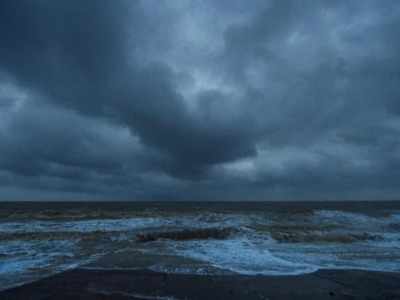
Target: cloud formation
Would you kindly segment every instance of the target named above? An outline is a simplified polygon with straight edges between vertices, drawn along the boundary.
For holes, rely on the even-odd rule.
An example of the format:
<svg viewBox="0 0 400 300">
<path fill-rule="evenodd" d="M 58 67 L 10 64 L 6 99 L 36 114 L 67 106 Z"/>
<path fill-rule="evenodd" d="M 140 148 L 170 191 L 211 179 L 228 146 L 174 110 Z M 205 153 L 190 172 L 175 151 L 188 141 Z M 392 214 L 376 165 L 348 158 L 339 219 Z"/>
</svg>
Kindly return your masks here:
<svg viewBox="0 0 400 300">
<path fill-rule="evenodd" d="M 0 200 L 33 197 L 39 199 L 144 199 L 165 200 L 378 199 L 399 199 L 400 189 L 396 181 L 400 174 L 400 39 L 400 5 L 395 1 L 334 1 L 253 1 L 126 1 L 8 1 L 0 3 L 0 134 Z"/>
</svg>

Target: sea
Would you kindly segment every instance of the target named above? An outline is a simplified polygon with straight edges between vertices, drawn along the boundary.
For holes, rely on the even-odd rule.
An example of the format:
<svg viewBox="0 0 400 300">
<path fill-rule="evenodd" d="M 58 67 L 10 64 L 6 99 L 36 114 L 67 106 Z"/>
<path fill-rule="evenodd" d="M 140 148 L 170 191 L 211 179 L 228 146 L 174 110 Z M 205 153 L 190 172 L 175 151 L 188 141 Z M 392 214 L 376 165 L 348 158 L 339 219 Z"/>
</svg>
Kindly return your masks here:
<svg viewBox="0 0 400 300">
<path fill-rule="evenodd" d="M 395 272 L 400 272 L 400 202 L 371 201 L 337 202 L 309 202 L 4 202 L 0 203 L 0 291 L 74 268 L 105 269 L 147 269 L 161 272 L 206 275 L 243 274 L 250 275 L 296 275 L 314 272 L 320 269 L 356 269 Z M 202 229 L 229 230 L 230 234 L 221 238 L 201 236 L 179 240 L 162 238 L 145 242 L 138 240 L 138 234 L 151 234 L 163 232 L 195 232 Z"/>
</svg>

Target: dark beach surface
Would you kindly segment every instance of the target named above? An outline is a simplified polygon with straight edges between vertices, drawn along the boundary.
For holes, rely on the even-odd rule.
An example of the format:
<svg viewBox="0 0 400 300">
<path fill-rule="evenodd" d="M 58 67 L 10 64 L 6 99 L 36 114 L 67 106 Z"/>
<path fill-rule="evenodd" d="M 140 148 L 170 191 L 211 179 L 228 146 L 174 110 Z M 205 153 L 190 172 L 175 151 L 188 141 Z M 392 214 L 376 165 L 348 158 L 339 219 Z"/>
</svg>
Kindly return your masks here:
<svg viewBox="0 0 400 300">
<path fill-rule="evenodd" d="M 210 276 L 160 273 L 146 270 L 99 270 L 75 269 L 23 286 L 0 292 L 0 299 L 5 300 L 52 299 L 56 300 L 71 299 L 108 299 L 112 300 L 123 299 L 171 299 L 278 299 L 298 300 L 321 299 L 387 299 L 400 299 L 400 274 L 396 273 L 349 270 L 322 270 L 309 274 L 294 276 L 254 276 L 232 275 Z"/>
</svg>

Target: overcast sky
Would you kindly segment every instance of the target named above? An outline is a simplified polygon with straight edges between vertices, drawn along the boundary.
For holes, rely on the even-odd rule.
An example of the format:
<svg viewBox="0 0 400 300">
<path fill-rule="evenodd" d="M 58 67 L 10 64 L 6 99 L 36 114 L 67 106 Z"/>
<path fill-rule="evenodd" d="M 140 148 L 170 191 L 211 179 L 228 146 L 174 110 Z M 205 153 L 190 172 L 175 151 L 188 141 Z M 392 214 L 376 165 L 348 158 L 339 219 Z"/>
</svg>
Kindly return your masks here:
<svg viewBox="0 0 400 300">
<path fill-rule="evenodd" d="M 96 199 L 123 200 L 265 200 L 400 199 L 400 3 L 396 0 L 311 1 L 255 0 L 141 0 L 87 0 L 1 0 L 0 5 L 0 200 L 66 200 Z"/>
</svg>

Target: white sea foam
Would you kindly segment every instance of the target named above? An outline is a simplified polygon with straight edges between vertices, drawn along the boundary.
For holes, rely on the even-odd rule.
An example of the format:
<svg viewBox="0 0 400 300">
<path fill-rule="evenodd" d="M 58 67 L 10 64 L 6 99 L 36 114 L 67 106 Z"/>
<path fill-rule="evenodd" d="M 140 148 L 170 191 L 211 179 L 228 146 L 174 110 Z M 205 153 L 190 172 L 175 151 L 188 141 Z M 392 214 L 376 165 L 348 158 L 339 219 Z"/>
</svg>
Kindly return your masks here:
<svg viewBox="0 0 400 300">
<path fill-rule="evenodd" d="M 343 211 L 331 210 L 318 210 L 314 212 L 311 221 L 318 224 L 322 224 L 327 223 L 340 225 L 345 226 L 349 226 L 352 228 L 360 228 L 371 229 L 384 226 L 390 224 L 400 224 L 400 212 L 393 212 L 389 214 L 381 216 L 374 216 L 368 215 L 361 213 Z"/>
<path fill-rule="evenodd" d="M 73 254 L 76 249 L 76 245 L 71 241 L 58 240 L 56 241 L 3 241 L 0 245 L 0 253 L 4 255 L 0 260 L 0 289 L 17 285 L 57 271 L 67 269 L 74 266 L 77 262 Z"/>
<path fill-rule="evenodd" d="M 365 215 L 365 214 L 349 212 L 340 211 L 332 210 L 319 210 L 314 213 L 313 220 L 316 222 L 326 222 L 339 224 L 344 225 L 349 224 L 347 225 L 355 226 L 366 225 L 370 225 L 378 223 L 382 223 L 382 220 L 378 218 Z"/>
<path fill-rule="evenodd" d="M 209 240 L 182 242 L 167 242 L 167 248 L 166 252 L 207 263 L 214 267 L 242 274 L 253 275 L 259 274 L 270 275 L 292 275 L 308 273 L 321 269 L 331 268 L 338 269 L 356 269 L 400 272 L 400 255 L 399 248 L 388 247 L 374 243 L 344 245 L 340 244 L 323 245 L 319 244 L 286 244 L 276 243 L 267 239 L 261 240 L 256 237 L 239 236 L 228 240 Z M 201 273 L 195 267 L 185 270 L 190 273 Z M 175 272 L 173 268 L 169 267 L 163 271 Z"/>
<path fill-rule="evenodd" d="M 20 222 L 8 222 L 0 223 L 0 233 L 19 233 L 23 232 L 27 233 L 42 232 L 87 232 L 102 231 L 106 232 L 113 231 L 125 231 L 143 228 L 156 227 L 164 224 L 168 224 L 169 220 L 162 220 L 158 218 L 130 218 L 128 219 L 99 219 L 95 220 L 73 221 L 64 222 L 56 221 L 42 221 Z"/>
<path fill-rule="evenodd" d="M 258 274 L 281 275 L 286 274 L 291 275 L 312 272 L 317 269 L 315 266 L 308 264 L 281 259 L 271 254 L 268 250 L 266 245 L 258 244 L 245 237 L 239 237 L 234 239 L 224 240 L 215 240 L 195 241 L 180 243 L 170 243 L 170 249 L 176 254 L 184 256 L 189 258 L 207 262 L 216 267 L 243 274 L 250 274 L 248 275 Z"/>
</svg>

